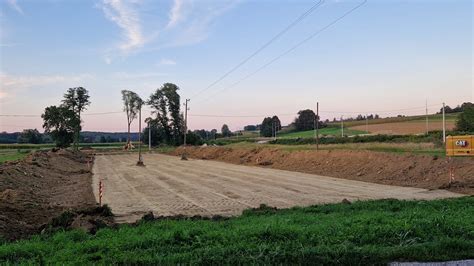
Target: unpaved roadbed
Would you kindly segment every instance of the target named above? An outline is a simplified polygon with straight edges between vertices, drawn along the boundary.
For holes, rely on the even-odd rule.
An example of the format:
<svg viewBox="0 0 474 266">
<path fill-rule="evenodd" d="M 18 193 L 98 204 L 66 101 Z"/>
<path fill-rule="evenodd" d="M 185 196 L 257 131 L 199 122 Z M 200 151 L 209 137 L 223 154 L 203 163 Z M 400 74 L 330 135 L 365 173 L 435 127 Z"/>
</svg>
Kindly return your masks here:
<svg viewBox="0 0 474 266">
<path fill-rule="evenodd" d="M 432 190 L 382 185 L 281 170 L 242 166 L 213 161 L 195 160 L 182 161 L 178 157 L 156 154 L 144 154 L 145 167 L 136 166 L 137 154 L 128 155 L 102 155 L 96 157 L 93 169 L 93 187 L 97 188 L 100 179 L 105 185 L 103 201 L 111 207 L 116 217 L 116 222 L 133 222 L 149 211 L 153 211 L 154 215 L 183 215 L 192 216 L 196 215 L 207 216 L 217 215 L 228 216 L 240 214 L 243 210 L 263 204 L 280 208 L 287 208 L 295 206 L 306 206 L 315 204 L 340 202 L 344 199 L 358 200 L 388 198 L 407 199 L 432 199 L 461 196 L 462 195 L 443 190 Z M 98 199 L 98 190 L 94 189 L 95 195 Z"/>
</svg>

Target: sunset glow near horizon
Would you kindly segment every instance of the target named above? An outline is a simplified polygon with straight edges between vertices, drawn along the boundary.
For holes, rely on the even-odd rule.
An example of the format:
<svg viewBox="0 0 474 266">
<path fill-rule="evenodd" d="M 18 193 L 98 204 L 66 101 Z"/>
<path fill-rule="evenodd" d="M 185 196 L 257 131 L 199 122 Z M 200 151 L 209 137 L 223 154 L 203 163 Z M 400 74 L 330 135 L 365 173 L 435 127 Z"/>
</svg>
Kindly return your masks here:
<svg viewBox="0 0 474 266">
<path fill-rule="evenodd" d="M 352 0 L 326 1 L 312 13 L 236 70 L 211 87 L 207 87 L 254 52 L 317 2 L 308 0 L 294 1 L 258 1 L 230 0 L 214 1 L 166 0 L 160 1 L 144 0 L 64 1 L 0 0 L 0 115 L 21 115 L 0 117 L 0 131 L 14 132 L 33 127 L 43 132 L 41 115 L 47 106 L 58 105 L 68 88 L 82 86 L 89 90 L 91 103 L 83 118 L 83 131 L 123 132 L 127 130 L 126 117 L 122 110 L 121 89 L 133 90 L 145 99 L 166 81 L 180 86 L 181 102 L 190 97 L 189 129 L 219 129 L 225 123 L 233 130 L 242 129 L 245 125 L 261 123 L 265 116 L 278 115 L 284 125 L 293 121 L 300 109 L 315 109 L 318 100 L 322 119 L 329 119 L 377 113 L 382 117 L 399 115 L 423 115 L 427 100 L 430 114 L 439 111 L 443 102 L 452 107 L 473 100 L 473 1 L 370 1 L 313 38 L 253 75 L 234 86 L 240 80 L 263 66 L 362 2 Z M 151 115 L 147 106 L 143 111 L 143 120 Z"/>
</svg>

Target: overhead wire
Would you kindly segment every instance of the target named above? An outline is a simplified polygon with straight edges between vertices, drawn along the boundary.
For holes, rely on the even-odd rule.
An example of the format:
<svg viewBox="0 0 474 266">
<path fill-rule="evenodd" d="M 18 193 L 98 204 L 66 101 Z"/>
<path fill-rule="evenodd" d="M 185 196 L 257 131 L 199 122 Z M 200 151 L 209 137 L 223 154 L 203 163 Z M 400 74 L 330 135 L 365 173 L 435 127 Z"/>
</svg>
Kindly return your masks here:
<svg viewBox="0 0 474 266">
<path fill-rule="evenodd" d="M 190 97 L 192 99 L 206 91 L 214 86 L 221 81 L 234 72 L 251 59 L 257 55 L 271 44 L 282 36 L 301 21 L 313 12 L 323 4 L 324 0 L 320 0 L 312 6 L 295 20 L 287 26 L 263 45 L 247 57 L 217 79 L 213 82 L 203 89 L 199 91 Z"/>
<path fill-rule="evenodd" d="M 321 28 L 309 36 L 287 50 L 260 67 L 256 70 L 245 76 L 229 86 L 217 91 L 210 96 L 198 102 L 199 103 L 205 102 L 212 98 L 216 95 L 224 91 L 232 88 L 236 86 L 247 79 L 258 73 L 284 56 L 288 54 L 326 30 L 341 20 L 361 7 L 366 4 L 367 0 L 365 0 L 359 4 L 346 12 L 342 15 L 325 26 Z"/>
</svg>

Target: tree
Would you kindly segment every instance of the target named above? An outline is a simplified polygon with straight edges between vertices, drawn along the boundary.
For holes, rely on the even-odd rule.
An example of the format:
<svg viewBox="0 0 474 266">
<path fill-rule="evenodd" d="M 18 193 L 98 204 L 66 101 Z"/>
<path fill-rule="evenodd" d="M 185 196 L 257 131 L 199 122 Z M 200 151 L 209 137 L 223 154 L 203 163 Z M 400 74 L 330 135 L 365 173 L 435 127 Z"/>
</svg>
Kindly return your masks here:
<svg viewBox="0 0 474 266">
<path fill-rule="evenodd" d="M 260 128 L 260 132 L 261 136 L 266 137 L 272 137 L 273 135 L 273 119 L 270 117 L 266 117 L 262 122 Z"/>
<path fill-rule="evenodd" d="M 127 125 L 128 129 L 127 142 L 126 147 L 131 147 L 130 130 L 131 124 L 136 118 L 143 102 L 143 101 L 135 92 L 127 90 L 121 90 L 123 103 L 124 104 L 123 111 L 126 112 L 127 118 Z"/>
<path fill-rule="evenodd" d="M 209 135 L 210 139 L 216 139 L 217 137 L 217 129 L 212 129 L 210 132 L 210 137 Z"/>
<path fill-rule="evenodd" d="M 80 122 L 79 118 L 76 113 L 72 110 L 64 106 L 56 107 L 58 106 L 51 106 L 46 108 L 44 114 L 41 115 L 44 121 L 43 128 L 45 129 L 45 133 L 49 133 L 55 142 L 57 147 L 62 147 L 60 148 L 68 147 L 74 140 L 76 130 L 80 130 Z"/>
<path fill-rule="evenodd" d="M 221 129 L 221 134 L 222 132 L 223 137 L 229 137 L 233 134 L 232 133 L 227 124 L 224 124 Z"/>
<path fill-rule="evenodd" d="M 466 106 L 461 114 L 458 115 L 458 118 L 456 124 L 456 129 L 457 131 L 470 132 L 474 132 L 474 106 Z"/>
<path fill-rule="evenodd" d="M 156 115 L 157 120 L 163 130 L 166 144 L 179 145 L 183 142 L 184 130 L 184 120 L 180 111 L 180 97 L 178 93 L 179 87 L 171 83 L 165 83 L 162 87 L 158 89 L 152 94 L 147 102 L 154 110 L 152 113 Z"/>
<path fill-rule="evenodd" d="M 22 131 L 18 137 L 18 143 L 25 143 L 38 144 L 42 143 L 42 136 L 37 129 L 26 129 Z"/>
<path fill-rule="evenodd" d="M 315 114 L 312 110 L 308 109 L 304 110 L 302 110 L 298 112 L 298 116 L 295 120 L 294 124 L 297 131 L 304 131 L 311 130 L 315 128 L 316 115 Z"/>
<path fill-rule="evenodd" d="M 74 128 L 74 149 L 76 150 L 78 149 L 78 145 L 81 127 L 81 113 L 87 109 L 90 104 L 88 92 L 85 88 L 81 87 L 77 87 L 73 88 L 69 88 L 67 92 L 64 94 L 64 98 L 62 102 L 62 106 L 72 111 L 77 117 L 76 124 Z"/>
<path fill-rule="evenodd" d="M 244 131 L 253 131 L 257 130 L 257 126 L 255 125 L 246 125 L 248 126 L 244 126 Z"/>
</svg>

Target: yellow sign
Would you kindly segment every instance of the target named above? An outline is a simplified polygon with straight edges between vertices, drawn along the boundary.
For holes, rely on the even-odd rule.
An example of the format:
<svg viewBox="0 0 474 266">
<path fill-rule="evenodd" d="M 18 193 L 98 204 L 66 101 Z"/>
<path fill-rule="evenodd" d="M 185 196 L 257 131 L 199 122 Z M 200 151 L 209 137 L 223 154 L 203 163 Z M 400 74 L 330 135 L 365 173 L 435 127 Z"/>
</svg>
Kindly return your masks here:
<svg viewBox="0 0 474 266">
<path fill-rule="evenodd" d="M 474 156 L 474 136 L 471 136 L 468 135 L 464 136 L 448 136 L 446 139 L 446 155 L 449 156 Z"/>
</svg>

